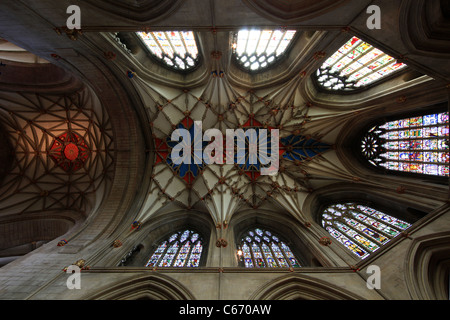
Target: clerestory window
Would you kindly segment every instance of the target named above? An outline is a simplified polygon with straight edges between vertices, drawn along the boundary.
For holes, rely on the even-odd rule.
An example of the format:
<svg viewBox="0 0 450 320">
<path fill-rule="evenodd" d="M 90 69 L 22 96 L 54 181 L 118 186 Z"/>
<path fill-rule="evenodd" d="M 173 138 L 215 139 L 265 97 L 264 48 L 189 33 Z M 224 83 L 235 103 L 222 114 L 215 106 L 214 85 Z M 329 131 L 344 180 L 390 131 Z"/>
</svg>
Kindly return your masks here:
<svg viewBox="0 0 450 320">
<path fill-rule="evenodd" d="M 199 52 L 194 33 L 191 31 L 167 31 L 163 32 L 137 32 L 137 34 L 155 58 L 170 68 L 180 71 L 188 71 L 195 68 L 199 61 Z"/>
<path fill-rule="evenodd" d="M 449 112 L 442 112 L 419 116 L 411 117 L 387 122 L 381 125 L 376 126 L 369 130 L 362 140 L 361 145 L 361 151 L 364 156 L 372 165 L 394 171 L 448 177 L 449 175 Z"/>
<path fill-rule="evenodd" d="M 406 65 L 366 42 L 356 37 L 353 37 L 330 57 L 325 62 L 317 71 L 316 75 L 319 85 L 327 90 L 338 91 L 349 91 L 364 87 L 406 67 Z"/>
<path fill-rule="evenodd" d="M 203 249 L 203 241 L 199 233 L 191 230 L 185 230 L 173 234 L 167 239 L 161 242 L 146 264 L 145 267 L 197 267 L 200 265 L 200 261 Z"/>
<path fill-rule="evenodd" d="M 342 244 L 355 255 L 362 259 L 366 258 L 372 253 L 378 250 L 394 238 L 400 235 L 402 231 L 407 230 L 411 225 L 406 222 L 365 205 L 354 203 L 342 203 L 338 204 L 334 204 L 328 207 L 322 212 L 321 219 L 321 224 L 328 232 L 332 237 Z"/>
<path fill-rule="evenodd" d="M 292 267 L 300 267 L 300 264 L 287 244 L 271 232 L 260 228 L 256 228 L 248 231 L 241 240 L 238 251 L 238 255 L 246 268 L 261 268 L 268 267 L 272 268 L 285 267 L 287 268 Z"/>
<path fill-rule="evenodd" d="M 233 49 L 235 60 L 241 67 L 249 71 L 260 71 L 272 65 L 283 57 L 292 42 L 296 33 L 296 30 L 258 30 L 254 29 L 250 30 L 241 30 L 234 36 Z"/>
</svg>

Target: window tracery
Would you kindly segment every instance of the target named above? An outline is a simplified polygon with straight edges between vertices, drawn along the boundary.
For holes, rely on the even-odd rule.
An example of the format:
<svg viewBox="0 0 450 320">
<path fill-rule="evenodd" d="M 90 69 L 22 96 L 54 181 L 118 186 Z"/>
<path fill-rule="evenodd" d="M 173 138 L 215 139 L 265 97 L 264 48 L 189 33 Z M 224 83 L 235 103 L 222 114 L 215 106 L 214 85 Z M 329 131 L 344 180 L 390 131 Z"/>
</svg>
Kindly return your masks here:
<svg viewBox="0 0 450 320">
<path fill-rule="evenodd" d="M 357 37 L 353 37 L 343 45 L 343 46 L 324 62 L 322 66 L 318 69 L 316 74 L 317 80 L 320 86 L 326 89 L 334 91 L 349 91 L 364 87 L 406 67 L 405 64 L 390 56 Z"/>
<path fill-rule="evenodd" d="M 199 61 L 199 52 L 193 31 L 167 31 L 165 32 L 137 32 L 137 34 L 153 55 L 156 58 L 167 66 L 176 70 L 183 71 L 187 71 L 196 67 Z"/>
<path fill-rule="evenodd" d="M 296 33 L 296 30 L 248 30 L 241 30 L 235 35 L 235 39 L 233 45 L 233 52 L 237 63 L 246 70 L 253 71 L 258 71 L 268 67 L 279 60 L 289 47 Z"/>
<path fill-rule="evenodd" d="M 334 204 L 328 207 L 322 212 L 321 219 L 322 227 L 326 229 L 332 237 L 342 244 L 355 255 L 362 259 L 366 258 L 372 253 L 378 250 L 383 246 L 409 228 L 411 224 L 377 210 L 365 205 L 354 203 L 344 203 L 340 204 Z"/>
<path fill-rule="evenodd" d="M 202 239 L 198 232 L 190 230 L 185 230 L 173 234 L 166 240 L 159 244 L 159 245 L 146 264 L 145 267 L 197 267 L 199 266 L 204 244 Z"/>
<path fill-rule="evenodd" d="M 273 268 L 282 267 L 300 267 L 300 264 L 287 244 L 278 237 L 270 232 L 270 231 L 259 228 L 255 228 L 246 233 L 241 240 L 240 247 L 238 253 L 246 268 L 260 268 L 269 267 Z"/>
<path fill-rule="evenodd" d="M 413 117 L 390 121 L 369 130 L 362 140 L 361 145 L 361 152 L 372 165 L 390 170 L 438 176 L 449 176 L 449 112 L 443 112 L 420 116 Z"/>
</svg>

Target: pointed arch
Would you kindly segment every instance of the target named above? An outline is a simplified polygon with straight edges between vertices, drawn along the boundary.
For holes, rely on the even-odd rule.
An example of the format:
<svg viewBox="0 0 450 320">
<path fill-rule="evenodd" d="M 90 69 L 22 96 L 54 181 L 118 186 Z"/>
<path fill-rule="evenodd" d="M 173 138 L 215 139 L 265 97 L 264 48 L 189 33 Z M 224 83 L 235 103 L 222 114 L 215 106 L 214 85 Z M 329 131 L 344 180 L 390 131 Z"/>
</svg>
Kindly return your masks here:
<svg viewBox="0 0 450 320">
<path fill-rule="evenodd" d="M 411 224 L 397 218 L 375 209 L 370 206 L 355 202 L 339 202 L 327 206 L 321 213 L 321 225 L 332 237 L 361 259 L 364 259 L 381 248 L 393 239 L 411 227 Z"/>
<path fill-rule="evenodd" d="M 266 229 L 258 227 L 253 227 L 246 232 L 242 237 L 238 246 L 238 255 L 246 268 L 262 268 L 266 267 L 273 268 L 289 268 L 287 267 L 298 268 L 300 265 L 289 246 L 276 234 Z"/>
<path fill-rule="evenodd" d="M 411 233 L 420 228 L 421 223 L 426 220 L 428 216 L 432 217 L 433 212 L 443 204 L 439 201 L 431 201 L 425 204 L 422 198 L 400 197 L 396 190 L 391 191 L 368 185 L 348 183 L 336 183 L 336 184 L 320 188 L 307 197 L 302 208 L 305 215 L 313 221 L 313 228 L 317 231 L 318 237 L 328 237 L 332 243 L 324 253 L 330 259 L 334 260 L 330 253 L 336 254 L 348 264 L 357 264 L 368 259 L 372 260 L 386 253 L 404 240 L 406 235 Z M 348 217 L 356 227 L 366 227 L 385 237 L 383 245 L 367 235 L 362 231 L 354 231 L 353 235 L 362 240 L 359 236 L 363 236 L 378 246 L 377 250 L 367 252 L 360 255 L 355 251 L 349 250 L 352 242 L 355 250 L 359 249 L 359 241 L 352 239 L 337 227 L 335 228 L 342 236 L 343 243 L 329 234 L 322 224 L 322 215 L 326 209 L 337 204 L 345 204 L 347 203 L 355 203 L 366 208 L 371 208 L 375 211 L 384 213 L 389 216 L 402 221 L 410 225 L 407 229 L 403 230 L 393 227 L 399 234 L 394 231 L 395 237 L 390 236 L 377 230 L 372 226 L 353 217 Z M 389 222 L 373 218 L 368 214 L 362 213 L 361 218 L 367 217 L 367 222 L 371 222 L 378 226 L 390 227 Z M 342 218 L 344 227 L 350 228 L 345 219 Z M 332 222 L 340 222 L 339 219 L 324 220 Z M 343 241 L 346 236 L 348 242 Z M 371 230 L 365 230 L 368 234 Z"/>
<path fill-rule="evenodd" d="M 145 267 L 199 267 L 204 247 L 204 242 L 201 235 L 197 232 L 189 228 L 185 228 L 172 234 L 172 235 L 161 242 L 146 263 Z"/>
<path fill-rule="evenodd" d="M 288 275 L 282 276 L 264 284 L 251 295 L 250 300 L 362 300 L 363 298 L 342 288 L 322 280 L 312 278 L 302 274 L 290 274 Z"/>
<path fill-rule="evenodd" d="M 390 172 L 394 171 L 443 177 L 449 177 L 449 160 L 450 156 L 449 149 L 449 115 L 448 111 L 438 112 L 398 117 L 379 124 L 368 130 L 362 139 L 361 144 L 361 151 L 366 160 L 375 167 L 387 169 Z"/>
<path fill-rule="evenodd" d="M 234 34 L 232 47 L 235 60 L 236 63 L 243 69 L 250 72 L 257 72 L 265 69 L 273 65 L 283 58 L 287 50 L 289 50 L 296 34 L 296 30 L 273 30 L 267 29 L 263 30 L 253 29 L 249 30 L 243 29 Z"/>
<path fill-rule="evenodd" d="M 315 79 L 320 88 L 327 91 L 349 92 L 361 89 L 371 84 L 378 83 L 389 75 L 396 73 L 408 66 L 406 64 L 378 49 L 358 37 L 353 36 L 341 47 L 323 63 L 321 67 L 317 70 Z"/>
<path fill-rule="evenodd" d="M 112 284 L 103 287 L 96 292 L 85 297 L 82 299 L 89 300 L 194 300 L 195 298 L 193 294 L 184 286 L 179 282 L 166 275 L 160 274 L 149 274 L 137 277 L 135 275 L 124 281 L 122 280 Z"/>
<path fill-rule="evenodd" d="M 273 210 L 277 210 L 279 214 L 281 209 L 270 209 L 268 205 L 265 209 L 241 211 L 230 221 L 229 229 L 232 229 L 234 234 L 234 241 L 229 244 L 235 247 L 236 264 L 240 266 L 245 267 L 244 255 L 242 255 L 242 262 L 238 254 L 238 250 L 242 250 L 242 246 L 249 231 L 253 231 L 255 236 L 257 235 L 255 229 L 268 231 L 278 239 L 280 244 L 283 242 L 291 253 L 285 251 L 286 255 L 282 252 L 284 258 L 289 260 L 288 254 L 293 259 L 292 262 L 287 261 L 288 266 L 280 266 L 285 268 L 312 267 L 319 267 L 332 265 L 314 246 L 309 245 L 312 240 L 310 233 L 304 231 L 304 227 L 300 225 L 297 221 L 286 215 L 279 216 L 274 219 Z M 272 248 L 270 251 L 273 257 L 277 257 Z M 261 246 L 264 242 L 264 233 L 261 237 Z M 297 264 L 293 266 L 294 258 Z M 264 260 L 264 264 L 267 265 L 267 260 Z M 254 239 L 252 243 L 258 242 Z M 273 244 L 266 241 L 266 244 Z M 256 264 L 252 259 L 254 266 Z M 263 250 L 262 246 L 259 250 Z"/>
<path fill-rule="evenodd" d="M 405 277 L 409 293 L 414 300 L 449 300 L 450 243 L 450 232 L 442 232 L 427 235 L 420 237 L 414 239 L 406 255 L 405 268 L 406 272 Z"/>
<path fill-rule="evenodd" d="M 195 33 L 192 31 L 175 31 L 155 32 L 138 32 L 136 33 L 138 37 L 144 44 L 154 58 L 167 67 L 179 71 L 191 71 L 198 66 L 200 58 L 198 45 L 196 39 Z"/>
<path fill-rule="evenodd" d="M 209 259 L 209 249 L 212 235 L 211 230 L 213 230 L 214 226 L 208 214 L 194 210 L 188 211 L 177 209 L 169 206 L 164 213 L 150 219 L 143 224 L 140 230 L 128 239 L 127 244 L 121 247 L 114 256 L 109 257 L 103 263 L 106 265 L 111 265 L 123 267 L 135 267 L 152 269 L 156 266 L 146 266 L 154 253 L 158 250 L 159 247 L 173 235 L 186 230 L 190 230 L 196 233 L 201 237 L 202 243 L 202 249 L 199 267 L 206 266 Z M 160 269 L 160 266 L 155 267 Z"/>
</svg>

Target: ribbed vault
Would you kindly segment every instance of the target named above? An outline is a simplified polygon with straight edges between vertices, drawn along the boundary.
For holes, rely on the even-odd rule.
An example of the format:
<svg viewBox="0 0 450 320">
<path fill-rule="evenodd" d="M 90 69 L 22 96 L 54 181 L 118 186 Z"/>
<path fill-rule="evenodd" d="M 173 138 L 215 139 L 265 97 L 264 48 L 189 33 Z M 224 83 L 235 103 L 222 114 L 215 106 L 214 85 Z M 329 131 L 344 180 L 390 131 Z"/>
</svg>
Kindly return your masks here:
<svg viewBox="0 0 450 320">
<path fill-rule="evenodd" d="M 0 216 L 55 210 L 74 210 L 86 215 L 97 209 L 108 192 L 113 173 L 114 151 L 112 131 L 107 115 L 91 90 L 86 88 L 73 94 L 61 95 L 2 92 L 0 96 L 0 120 L 5 131 L 12 149 L 10 153 L 14 158 L 9 174 L 3 181 L 0 194 Z"/>
</svg>

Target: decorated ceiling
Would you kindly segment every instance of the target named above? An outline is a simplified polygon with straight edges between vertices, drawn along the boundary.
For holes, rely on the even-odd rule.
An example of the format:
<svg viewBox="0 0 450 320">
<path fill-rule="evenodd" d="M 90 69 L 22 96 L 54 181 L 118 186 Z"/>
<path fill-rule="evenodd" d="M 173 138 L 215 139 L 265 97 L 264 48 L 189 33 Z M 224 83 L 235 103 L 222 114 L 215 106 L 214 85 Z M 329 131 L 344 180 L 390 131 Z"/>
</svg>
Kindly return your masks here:
<svg viewBox="0 0 450 320">
<path fill-rule="evenodd" d="M 335 166 L 326 156 L 333 148 L 333 142 L 322 139 L 325 132 L 333 129 L 328 127 L 323 131 L 323 115 L 311 114 L 311 105 L 302 98 L 297 88 L 302 79 L 301 75 L 278 87 L 264 90 L 244 90 L 231 86 L 226 77 L 213 72 L 210 77 L 206 86 L 190 90 L 175 90 L 150 83 L 136 76 L 132 80 L 141 91 L 146 104 L 146 111 L 150 120 L 148 124 L 153 134 L 154 147 L 149 152 L 154 153 L 154 164 L 151 176 L 151 184 L 144 207 L 136 218 L 141 224 L 167 206 L 188 210 L 200 210 L 209 212 L 215 223 L 220 225 L 229 222 L 235 212 L 243 208 L 257 209 L 266 206 L 276 206 L 292 213 L 302 220 L 300 205 L 301 199 L 313 189 L 311 178 L 328 176 Z M 225 137 L 227 130 L 243 129 L 265 130 L 278 130 L 279 166 L 277 173 L 272 175 L 261 175 L 261 157 L 253 165 L 248 157 L 249 139 L 245 140 L 247 158 L 241 164 L 235 156 L 233 164 L 225 161 L 228 150 L 224 141 L 224 154 L 216 157 L 223 159 L 223 164 L 206 164 L 204 160 L 198 163 L 175 165 L 171 158 L 171 151 L 180 141 L 172 141 L 172 133 L 179 128 L 189 130 L 194 138 L 194 121 L 201 121 L 203 133 L 209 129 L 218 129 Z M 203 150 L 211 142 L 203 142 Z M 266 149 L 271 150 L 270 144 Z"/>
<path fill-rule="evenodd" d="M 116 33 L 112 36 L 123 48 L 126 56 L 140 57 L 134 68 L 118 59 L 114 62 L 126 71 L 130 82 L 137 90 L 145 106 L 145 127 L 151 131 L 153 145 L 147 150 L 152 159 L 150 184 L 143 207 L 136 215 L 136 225 L 140 226 L 160 212 L 187 210 L 207 212 L 217 226 L 227 225 L 237 211 L 262 209 L 288 212 L 303 224 L 309 224 L 302 210 L 303 199 L 324 183 L 332 181 L 354 181 L 354 177 L 345 170 L 336 159 L 336 132 L 346 120 L 354 116 L 353 111 L 332 110 L 315 105 L 304 91 L 305 83 L 316 77 L 316 72 L 332 53 L 313 51 L 313 43 L 322 37 L 323 33 L 298 33 L 285 30 L 241 33 L 236 30 L 229 32 L 197 32 L 195 36 L 173 32 L 140 32 L 137 37 L 132 34 Z M 225 137 L 228 131 L 268 132 L 267 138 L 260 147 L 269 149 L 267 157 L 275 156 L 270 151 L 275 150 L 279 159 L 279 165 L 272 175 L 261 174 L 267 160 L 259 154 L 254 162 L 248 154 L 252 147 L 249 137 L 241 139 L 247 153 L 240 159 L 237 155 L 239 137 L 231 150 L 227 147 Z M 343 32 L 341 44 L 336 49 L 346 45 L 341 57 L 352 54 L 352 61 L 359 61 L 375 50 L 370 45 L 366 51 L 359 49 L 362 41 Z M 214 129 L 222 133 L 221 152 L 205 158 L 195 154 L 195 150 L 206 151 L 213 143 L 204 138 L 206 133 Z M 182 65 L 183 53 L 190 58 L 188 47 L 192 48 L 196 39 L 195 52 L 200 54 L 199 66 L 191 65 L 193 71 L 181 72 L 175 61 Z M 388 55 L 378 50 L 368 61 L 380 60 L 375 71 L 395 62 L 394 57 L 380 61 Z M 172 152 L 181 146 L 187 147 L 189 163 L 176 163 Z M 300 64 L 304 71 L 284 77 L 287 60 Z M 151 66 L 159 65 L 161 76 L 144 67 L 146 60 L 156 58 Z M 173 134 L 183 129 L 192 138 L 188 141 L 175 139 Z M 188 78 L 202 73 L 204 81 L 196 85 L 188 85 Z M 279 52 L 275 64 L 264 63 L 270 55 L 267 50 Z M 261 59 L 253 71 L 242 59 L 255 63 Z M 236 76 L 241 74 L 251 79 L 246 85 Z M 306 52 L 296 52 L 300 42 Z M 211 55 L 205 55 L 204 48 L 212 49 Z M 332 65 L 339 70 L 347 66 L 341 62 L 341 66 Z M 183 80 L 168 82 L 179 75 Z M 225 161 L 229 155 L 234 161 Z M 358 70 L 367 65 L 363 62 Z M 196 131 L 195 123 L 201 124 Z M 226 49 L 225 53 L 217 49 Z M 309 54 L 311 59 L 304 58 Z"/>
<path fill-rule="evenodd" d="M 9 140 L 10 147 L 9 151 L 12 159 L 8 172 L 3 181 L 0 191 L 0 215 L 35 213 L 63 210 L 77 211 L 87 215 L 98 208 L 107 194 L 112 181 L 114 165 L 114 148 L 112 130 L 109 118 L 93 92 L 87 87 L 80 91 L 67 95 L 59 95 L 7 92 L 2 92 L 0 96 L 0 122 Z"/>
</svg>

